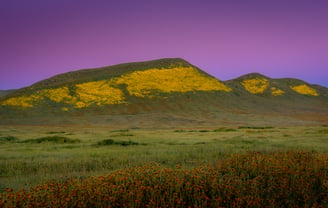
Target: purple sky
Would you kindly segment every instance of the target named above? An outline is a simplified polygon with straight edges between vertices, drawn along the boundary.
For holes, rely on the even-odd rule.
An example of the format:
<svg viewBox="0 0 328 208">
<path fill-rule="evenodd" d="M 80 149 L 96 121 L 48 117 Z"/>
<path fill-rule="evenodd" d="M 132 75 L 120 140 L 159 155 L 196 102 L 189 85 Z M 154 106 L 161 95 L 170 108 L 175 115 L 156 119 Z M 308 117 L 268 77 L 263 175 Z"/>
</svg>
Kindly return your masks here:
<svg viewBox="0 0 328 208">
<path fill-rule="evenodd" d="M 181 57 L 222 80 L 231 79 L 250 72 L 258 72 L 274 78 L 291 77 L 302 79 L 309 82 L 328 86 L 328 0 L 180 0 L 1 0 L 0 5 L 0 89 L 20 88 L 57 74 L 73 70 L 111 65 L 127 62 L 148 60 L 169 57 Z"/>
</svg>

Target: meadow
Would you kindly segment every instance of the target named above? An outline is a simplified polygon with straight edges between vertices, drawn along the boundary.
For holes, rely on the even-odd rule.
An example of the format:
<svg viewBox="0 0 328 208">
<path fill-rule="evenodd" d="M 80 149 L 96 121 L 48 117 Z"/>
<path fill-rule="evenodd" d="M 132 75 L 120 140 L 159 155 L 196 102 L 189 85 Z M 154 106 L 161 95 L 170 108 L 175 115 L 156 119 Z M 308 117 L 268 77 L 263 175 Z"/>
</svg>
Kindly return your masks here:
<svg viewBox="0 0 328 208">
<path fill-rule="evenodd" d="M 328 125 L 314 126 L 222 126 L 155 129 L 112 129 L 108 127 L 74 126 L 0 126 L 0 204 L 7 207 L 20 206 L 25 207 L 24 202 L 29 201 L 31 206 L 70 207 L 108 206 L 151 207 L 165 206 L 182 207 L 192 205 L 196 207 L 211 206 L 234 207 L 246 206 L 255 207 L 270 204 L 274 207 L 280 206 L 327 206 L 328 156 Z M 102 205 L 105 198 L 110 201 Z M 161 190 L 159 193 L 149 190 Z M 103 194 L 91 195 L 96 192 Z M 71 200 L 78 195 L 77 200 Z M 172 184 L 168 188 L 165 184 Z"/>
</svg>

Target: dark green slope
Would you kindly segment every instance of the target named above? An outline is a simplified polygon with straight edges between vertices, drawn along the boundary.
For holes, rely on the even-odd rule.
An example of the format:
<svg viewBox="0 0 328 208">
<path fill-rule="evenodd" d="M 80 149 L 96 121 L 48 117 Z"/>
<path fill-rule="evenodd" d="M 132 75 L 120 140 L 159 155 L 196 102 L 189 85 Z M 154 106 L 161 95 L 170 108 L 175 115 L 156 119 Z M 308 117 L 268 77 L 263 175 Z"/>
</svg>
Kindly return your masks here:
<svg viewBox="0 0 328 208">
<path fill-rule="evenodd" d="M 1 98 L 1 97 L 5 97 L 5 96 L 14 92 L 16 90 L 0 90 L 0 100 Z"/>
</svg>

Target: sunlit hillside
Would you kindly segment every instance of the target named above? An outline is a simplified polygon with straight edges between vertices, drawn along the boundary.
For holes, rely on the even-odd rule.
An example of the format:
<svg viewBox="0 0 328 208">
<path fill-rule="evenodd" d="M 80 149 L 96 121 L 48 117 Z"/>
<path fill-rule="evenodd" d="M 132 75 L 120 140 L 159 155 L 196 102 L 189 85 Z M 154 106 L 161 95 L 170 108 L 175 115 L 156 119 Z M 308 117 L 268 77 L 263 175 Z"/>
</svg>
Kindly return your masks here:
<svg viewBox="0 0 328 208">
<path fill-rule="evenodd" d="M 25 108 L 37 107 L 49 101 L 56 103 L 65 105 L 76 108 L 83 108 L 91 106 L 97 106 L 128 103 L 126 96 L 146 97 L 150 98 L 155 97 L 161 98 L 162 93 L 169 93 L 174 92 L 179 93 L 205 91 L 216 91 L 231 92 L 230 88 L 220 81 L 201 72 L 197 69 L 191 66 L 187 67 L 181 67 L 177 66 L 173 68 L 155 68 L 125 73 L 120 76 L 104 80 L 84 82 L 82 83 L 59 87 L 39 90 L 28 95 L 22 95 L 10 97 L 0 103 L 4 106 L 15 106 Z M 66 111 L 68 108 L 62 108 Z"/>
<path fill-rule="evenodd" d="M 37 124 L 50 123 L 56 124 L 61 123 L 77 124 L 83 122 L 87 124 L 111 124 L 136 126 L 153 125 L 209 125 L 221 123 L 278 123 L 286 122 L 290 123 L 323 122 L 328 121 L 328 89 L 324 87 L 307 83 L 301 80 L 293 79 L 273 79 L 257 73 L 248 74 L 232 80 L 224 81 L 215 78 L 182 59 L 162 59 L 146 62 L 140 62 L 123 64 L 95 69 L 80 70 L 58 75 L 34 84 L 28 87 L 0 94 L 0 114 L 2 118 L 1 122 L 6 123 L 10 122 L 15 123 Z"/>
</svg>

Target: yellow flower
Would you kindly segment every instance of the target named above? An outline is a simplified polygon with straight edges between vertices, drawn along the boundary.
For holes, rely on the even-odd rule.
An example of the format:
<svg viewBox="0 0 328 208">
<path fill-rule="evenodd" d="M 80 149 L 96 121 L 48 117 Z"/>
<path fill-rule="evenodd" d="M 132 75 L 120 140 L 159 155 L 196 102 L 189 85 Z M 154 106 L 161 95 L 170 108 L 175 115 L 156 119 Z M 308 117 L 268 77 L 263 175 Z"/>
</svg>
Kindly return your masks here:
<svg viewBox="0 0 328 208">
<path fill-rule="evenodd" d="M 49 99 L 58 103 L 63 101 L 64 100 L 71 100 L 73 96 L 70 96 L 69 91 L 67 87 L 62 87 L 64 88 L 49 89 L 45 89 L 37 92 L 31 95 L 26 96 L 22 96 L 10 98 L 2 102 L 2 105 L 6 105 L 17 106 L 26 108 L 27 107 L 33 107 L 36 102 L 43 100 L 46 98 L 50 98 Z"/>
<path fill-rule="evenodd" d="M 216 79 L 208 77 L 201 73 L 196 69 L 192 67 L 175 67 L 177 68 L 163 69 L 150 69 L 142 71 L 137 71 L 126 74 L 114 79 L 113 81 L 118 84 L 127 84 L 127 89 L 131 95 L 141 97 L 150 96 L 151 92 L 155 90 L 163 93 L 178 92 L 201 91 L 221 91 L 230 92 L 232 89 L 228 87 Z"/>
<path fill-rule="evenodd" d="M 62 107 L 61 110 L 66 112 L 66 111 L 70 110 L 66 107 Z"/>
<path fill-rule="evenodd" d="M 247 91 L 253 94 L 257 94 L 262 93 L 266 90 L 269 85 L 269 83 L 267 79 L 261 78 L 255 78 L 251 79 L 245 80 L 241 83 Z"/>
<path fill-rule="evenodd" d="M 271 88 L 272 94 L 273 96 L 277 96 L 281 95 L 285 93 L 283 90 L 279 89 L 275 88 L 277 87 L 273 87 Z"/>
<path fill-rule="evenodd" d="M 123 93 L 120 89 L 110 86 L 110 82 L 105 80 L 101 81 L 98 81 L 90 82 L 79 84 L 76 85 L 76 92 L 78 101 L 73 104 L 78 108 L 88 107 L 89 106 L 93 104 L 100 106 L 103 105 L 115 104 L 119 104 L 122 103 L 125 98 Z"/>
<path fill-rule="evenodd" d="M 84 108 L 92 105 L 96 105 L 100 106 L 105 105 L 126 103 L 123 91 L 116 87 L 122 84 L 126 86 L 129 93 L 132 95 L 140 97 L 151 97 L 152 90 L 166 93 L 175 92 L 206 91 L 221 91 L 230 92 L 231 88 L 214 78 L 209 77 L 201 73 L 196 69 L 192 67 L 174 67 L 176 68 L 164 69 L 152 69 L 132 72 L 113 79 L 88 82 L 75 85 L 75 93 L 71 94 L 69 87 L 62 87 L 50 89 L 46 89 L 39 91 L 32 95 L 10 98 L 2 102 L 2 105 L 8 105 L 24 107 L 33 107 L 35 103 L 44 101 L 46 98 L 57 103 L 69 104 L 76 108 Z M 61 110 L 66 111 L 69 109 L 64 107 Z"/>
<path fill-rule="evenodd" d="M 63 88 L 48 89 L 42 90 L 39 94 L 44 97 L 48 97 L 49 99 L 58 103 L 66 100 L 67 101 L 72 100 L 72 96 L 70 95 L 68 87 L 61 87 Z"/>
<path fill-rule="evenodd" d="M 301 85 L 293 86 L 290 86 L 291 89 L 300 94 L 315 96 L 319 96 L 318 92 L 313 88 L 312 88 L 309 86 L 305 84 Z"/>
<path fill-rule="evenodd" d="M 22 96 L 10 98 L 6 100 L 4 100 L 1 104 L 1 105 L 10 106 L 15 106 L 27 108 L 28 107 L 33 107 L 34 103 L 38 100 L 39 100 L 39 96 L 37 95 L 31 95 L 29 96 Z"/>
<path fill-rule="evenodd" d="M 72 105 L 77 108 L 87 107 L 93 104 L 100 106 L 100 105 L 111 104 L 118 104 L 123 102 L 124 98 L 123 92 L 119 89 L 110 86 L 108 81 L 98 81 L 94 82 L 89 82 L 81 84 L 76 85 L 76 95 L 72 96 L 69 91 L 68 87 L 64 87 L 52 89 L 46 89 L 39 91 L 32 95 L 26 96 L 22 96 L 10 98 L 2 102 L 2 105 L 7 105 L 23 107 L 33 107 L 36 102 L 42 101 L 47 98 L 57 103 L 63 103 Z M 67 108 L 62 108 L 63 111 L 67 111 Z"/>
</svg>

